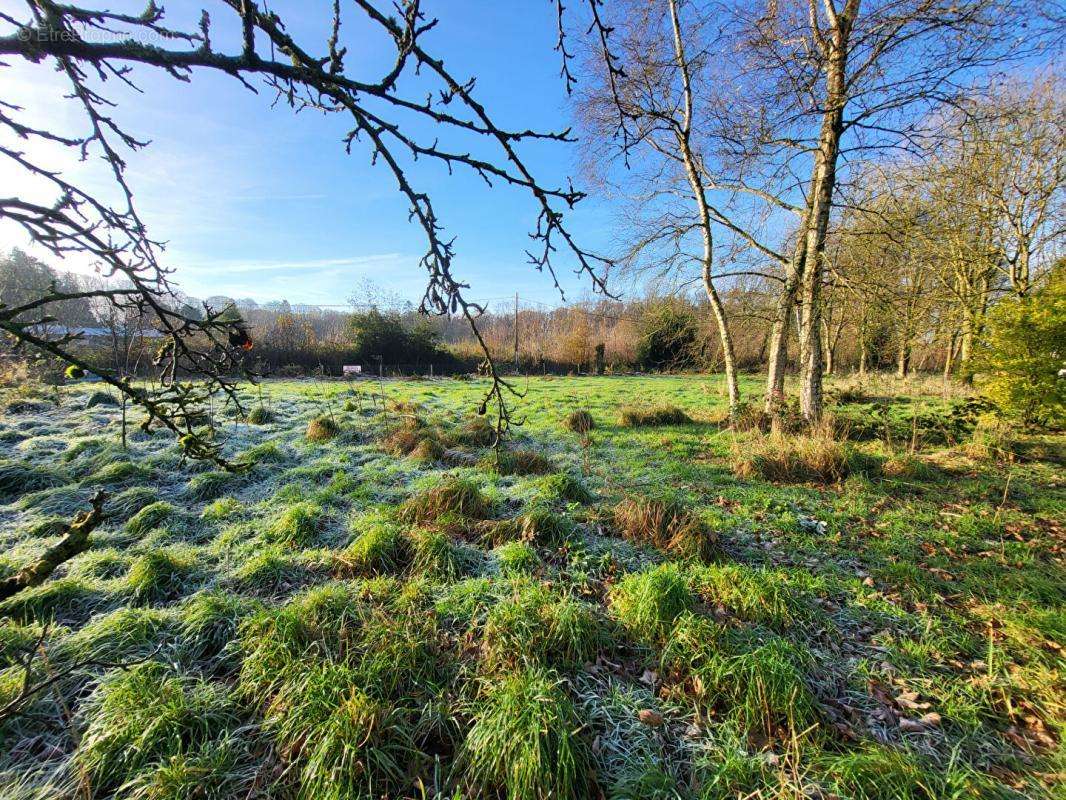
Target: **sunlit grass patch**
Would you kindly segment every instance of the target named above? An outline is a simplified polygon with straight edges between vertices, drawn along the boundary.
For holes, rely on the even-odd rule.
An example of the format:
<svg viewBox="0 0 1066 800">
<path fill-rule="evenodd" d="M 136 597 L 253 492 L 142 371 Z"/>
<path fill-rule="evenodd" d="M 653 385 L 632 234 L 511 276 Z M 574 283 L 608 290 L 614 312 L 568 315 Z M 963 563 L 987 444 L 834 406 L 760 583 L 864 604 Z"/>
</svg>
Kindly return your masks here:
<svg viewBox="0 0 1066 800">
<path fill-rule="evenodd" d="M 502 574 L 512 576 L 532 574 L 540 564 L 540 560 L 534 548 L 524 541 L 511 541 L 498 547 L 492 552 Z"/>
<path fill-rule="evenodd" d="M 326 519 L 325 511 L 321 506 L 309 501 L 295 503 L 284 510 L 264 531 L 266 538 L 273 543 L 298 546 L 307 546 L 313 543 L 320 533 Z"/>
<path fill-rule="evenodd" d="M 496 522 L 487 528 L 486 537 L 492 544 L 499 545 L 508 542 L 525 542 L 548 547 L 558 547 L 574 536 L 576 532 L 575 524 L 564 514 L 542 505 L 533 505 L 526 512 L 515 518 Z"/>
<path fill-rule="evenodd" d="M 174 506 L 165 501 L 156 501 L 142 508 L 127 521 L 125 527 L 125 533 L 134 538 L 139 538 L 156 528 L 176 514 L 177 510 Z"/>
<path fill-rule="evenodd" d="M 91 659 L 114 662 L 147 658 L 151 654 L 159 652 L 168 639 L 172 638 L 174 631 L 173 617 L 168 611 L 144 607 L 123 607 L 94 617 L 84 626 L 62 641 L 57 652 L 60 662 L 83 661 Z"/>
<path fill-rule="evenodd" d="M 237 587 L 250 593 L 261 594 L 279 593 L 299 585 L 304 581 L 308 573 L 308 569 L 302 559 L 289 548 L 281 545 L 273 544 L 257 548 L 233 571 L 233 580 Z"/>
<path fill-rule="evenodd" d="M 254 425 L 264 425 L 269 424 L 275 421 L 276 416 L 272 410 L 262 405 L 258 405 L 250 410 L 246 416 L 244 421 Z"/>
<path fill-rule="evenodd" d="M 680 616 L 664 645 L 661 658 L 664 669 L 673 670 L 686 682 L 697 701 L 721 707 L 724 714 L 735 719 L 746 728 L 758 730 L 769 736 L 781 729 L 787 732 L 802 731 L 817 720 L 816 701 L 805 680 L 804 669 L 811 665 L 810 654 L 795 644 L 775 635 L 764 635 L 745 629 L 728 629 L 708 618 L 687 612 Z"/>
<path fill-rule="evenodd" d="M 680 499 L 667 495 L 657 496 L 628 496 L 613 508 L 613 520 L 616 528 L 624 538 L 640 543 L 645 543 L 680 556 L 692 556 L 707 560 L 716 553 L 717 534 L 690 511 Z"/>
<path fill-rule="evenodd" d="M 478 795 L 501 794 L 509 800 L 542 800 L 549 797 L 570 800 L 586 796 L 592 779 L 592 757 L 589 745 L 580 735 L 580 721 L 575 707 L 559 678 L 553 672 L 536 667 L 526 667 L 507 675 L 486 688 L 485 696 L 478 701 L 472 710 L 474 721 L 463 743 L 458 757 L 463 783 Z"/>
<path fill-rule="evenodd" d="M 186 487 L 186 494 L 192 499 L 198 501 L 214 500 L 222 495 L 236 482 L 240 480 L 240 476 L 232 472 L 213 470 L 196 475 L 190 479 Z"/>
<path fill-rule="evenodd" d="M 480 552 L 469 546 L 454 542 L 446 532 L 434 530 L 416 529 L 407 534 L 412 552 L 412 569 L 414 573 L 440 580 L 454 580 L 468 573 L 480 557 Z"/>
<path fill-rule="evenodd" d="M 340 426 L 332 416 L 328 415 L 322 415 L 311 420 L 308 424 L 305 436 L 308 441 L 320 443 L 328 441 L 338 436 L 341 431 Z"/>
<path fill-rule="evenodd" d="M 694 605 L 696 599 L 681 568 L 674 563 L 665 563 L 645 571 L 626 575 L 610 589 L 609 604 L 611 611 L 627 631 L 639 641 L 651 642 L 664 639 L 671 630 L 676 619 Z"/>
<path fill-rule="evenodd" d="M 398 525 L 382 520 L 372 520 L 368 521 L 356 520 L 355 527 L 356 535 L 347 547 L 337 555 L 337 561 L 344 569 L 359 573 L 395 573 L 401 571 L 411 560 L 411 549 L 409 540 L 404 537 Z"/>
<path fill-rule="evenodd" d="M 197 559 L 194 551 L 188 548 L 171 548 L 151 550 L 140 556 L 131 564 L 127 577 L 127 582 L 135 602 L 157 602 L 172 599 L 185 592 L 189 580 L 197 569 Z"/>
<path fill-rule="evenodd" d="M 224 686 L 174 672 L 163 664 L 148 662 L 109 675 L 89 700 L 85 713 L 87 723 L 75 757 L 94 793 L 102 796 L 116 791 L 125 796 L 146 798 L 160 796 L 150 791 L 158 770 L 173 766 L 172 760 L 198 756 L 240 723 L 240 715 Z M 237 791 L 239 783 L 229 768 L 220 774 L 205 770 L 199 776 L 199 792 L 210 788 Z"/>
<path fill-rule="evenodd" d="M 501 449 L 488 455 L 479 463 L 483 469 L 497 472 L 502 475 L 542 475 L 552 472 L 553 468 L 551 461 L 543 454 L 535 450 L 527 448 L 521 448 L 513 450 Z"/>
<path fill-rule="evenodd" d="M 817 583 L 808 578 L 804 579 L 784 571 L 750 567 L 740 564 L 714 564 L 710 565 L 694 565 L 687 570 L 687 577 L 694 591 L 712 608 L 722 607 L 744 621 L 769 625 L 779 628 L 786 628 L 798 623 L 809 623 L 816 620 L 821 624 L 825 624 L 824 618 L 803 583 Z"/>
<path fill-rule="evenodd" d="M 592 415 L 588 410 L 580 409 L 572 412 L 565 417 L 563 423 L 564 427 L 573 432 L 581 434 L 585 434 L 595 428 L 595 421 Z"/>
<path fill-rule="evenodd" d="M 578 665 L 595 658 L 596 654 L 610 642 L 607 628 L 592 605 L 552 591 L 540 583 L 519 580 L 511 593 L 502 597 L 489 609 L 483 633 L 486 653 L 493 663 L 513 663 L 517 660 L 526 660 L 559 666 Z"/>
<path fill-rule="evenodd" d="M 84 621 L 107 602 L 107 593 L 99 582 L 73 577 L 63 577 L 48 581 L 36 587 L 25 589 L 0 603 L 0 615 L 9 615 L 20 620 L 46 621 L 55 617 L 56 621 L 71 622 Z"/>
<path fill-rule="evenodd" d="M 826 782 L 835 793 L 857 800 L 880 800 L 887 797 L 896 800 L 938 800 L 944 796 L 948 788 L 942 778 L 931 773 L 926 769 L 921 756 L 895 747 L 870 743 L 863 748 L 853 752 L 828 755 L 818 761 L 819 771 L 824 773 Z"/>
<path fill-rule="evenodd" d="M 147 467 L 128 461 L 117 461 L 104 466 L 82 481 L 87 485 L 118 485 L 136 481 L 146 481 L 151 475 L 151 471 Z"/>
<path fill-rule="evenodd" d="M 688 424 L 693 422 L 692 418 L 680 407 L 671 405 L 659 405 L 657 406 L 627 406 L 620 409 L 619 423 L 625 427 L 643 427 Z"/>
<path fill-rule="evenodd" d="M 848 452 L 844 443 L 835 439 L 827 428 L 821 432 L 794 435 L 774 434 L 752 436 L 735 442 L 732 451 L 732 464 L 734 473 L 740 478 L 749 479 L 759 477 L 766 480 L 784 483 L 795 482 L 811 482 L 832 483 L 842 480 L 849 472 Z"/>
<path fill-rule="evenodd" d="M 581 479 L 567 472 L 559 472 L 540 478 L 537 483 L 540 499 L 549 503 L 560 502 L 584 504 L 592 503 L 595 498 L 592 493 Z"/>
<path fill-rule="evenodd" d="M 229 497 L 221 497 L 206 505 L 201 512 L 201 519 L 212 522 L 217 522 L 229 519 L 242 513 L 244 509 L 244 505 L 235 498 Z"/>
<path fill-rule="evenodd" d="M 400 514 L 403 520 L 410 523 L 419 524 L 433 523 L 445 515 L 450 514 L 476 519 L 484 519 L 491 515 L 492 505 L 477 484 L 469 479 L 446 474 L 438 484 L 411 498 L 402 508 Z"/>
</svg>

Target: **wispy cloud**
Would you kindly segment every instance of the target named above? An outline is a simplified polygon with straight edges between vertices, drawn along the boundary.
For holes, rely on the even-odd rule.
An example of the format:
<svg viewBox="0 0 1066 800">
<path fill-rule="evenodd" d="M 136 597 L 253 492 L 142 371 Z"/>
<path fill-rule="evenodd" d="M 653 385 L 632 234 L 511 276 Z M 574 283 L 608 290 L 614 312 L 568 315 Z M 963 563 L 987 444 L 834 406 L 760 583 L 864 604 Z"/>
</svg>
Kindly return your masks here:
<svg viewBox="0 0 1066 800">
<path fill-rule="evenodd" d="M 394 264 L 402 260 L 402 253 L 383 253 L 346 257 L 299 260 L 259 261 L 237 260 L 190 262 L 174 261 L 182 272 L 210 272 L 220 275 L 231 275 L 237 273 L 257 273 L 287 271 L 313 271 L 330 270 L 339 267 L 359 267 Z"/>
</svg>

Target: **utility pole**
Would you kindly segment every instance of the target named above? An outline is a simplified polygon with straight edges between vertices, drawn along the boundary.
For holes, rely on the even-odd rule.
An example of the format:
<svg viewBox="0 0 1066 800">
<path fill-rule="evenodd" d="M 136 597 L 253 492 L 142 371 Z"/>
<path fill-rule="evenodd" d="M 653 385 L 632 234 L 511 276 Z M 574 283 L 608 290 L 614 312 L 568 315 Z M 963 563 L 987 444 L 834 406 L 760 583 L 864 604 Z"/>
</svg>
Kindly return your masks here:
<svg viewBox="0 0 1066 800">
<path fill-rule="evenodd" d="M 518 315 L 519 296 L 517 290 L 515 294 L 514 311 L 514 358 L 516 375 L 519 371 L 520 366 L 519 357 L 519 338 Z"/>
</svg>

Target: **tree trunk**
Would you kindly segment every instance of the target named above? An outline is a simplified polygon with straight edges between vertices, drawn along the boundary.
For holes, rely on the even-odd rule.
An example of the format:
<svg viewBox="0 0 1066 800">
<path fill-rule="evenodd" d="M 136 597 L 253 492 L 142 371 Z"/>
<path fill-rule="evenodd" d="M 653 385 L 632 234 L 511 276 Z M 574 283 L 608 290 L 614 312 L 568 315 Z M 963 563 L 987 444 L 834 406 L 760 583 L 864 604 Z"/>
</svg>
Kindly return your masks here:
<svg viewBox="0 0 1066 800">
<path fill-rule="evenodd" d="M 817 423 L 821 417 L 823 404 L 823 380 L 824 367 L 820 333 L 821 293 L 823 266 L 822 261 L 836 178 L 836 169 L 843 130 L 843 115 L 846 98 L 846 66 L 851 28 L 860 0 L 848 0 L 843 10 L 835 15 L 826 45 L 826 89 L 825 106 L 811 185 L 811 202 L 810 221 L 804 238 L 798 245 L 804 247 L 804 272 L 801 283 L 801 306 L 800 344 L 802 363 L 802 378 L 800 400 L 801 412 L 808 423 Z"/>
<path fill-rule="evenodd" d="M 774 414 L 782 405 L 784 398 L 784 383 L 788 360 L 787 350 L 790 325 L 803 272 L 803 250 L 797 246 L 796 250 L 787 268 L 785 281 L 782 291 L 778 297 L 772 322 L 768 355 L 768 370 L 764 409 L 766 414 Z M 801 239 L 806 226 L 806 217 L 801 226 Z"/>
<path fill-rule="evenodd" d="M 684 51 L 676 0 L 670 0 L 670 13 L 673 30 L 676 64 L 681 74 L 684 97 L 682 122 L 677 134 L 678 143 L 684 163 L 689 184 L 698 208 L 704 247 L 702 262 L 702 276 L 704 287 L 715 317 L 721 344 L 730 415 L 735 415 L 739 409 L 740 401 L 739 387 L 733 341 L 723 305 L 713 281 L 713 235 L 710 210 L 696 157 L 692 150 L 690 136 L 691 131 L 692 97 L 689 67 Z"/>
</svg>

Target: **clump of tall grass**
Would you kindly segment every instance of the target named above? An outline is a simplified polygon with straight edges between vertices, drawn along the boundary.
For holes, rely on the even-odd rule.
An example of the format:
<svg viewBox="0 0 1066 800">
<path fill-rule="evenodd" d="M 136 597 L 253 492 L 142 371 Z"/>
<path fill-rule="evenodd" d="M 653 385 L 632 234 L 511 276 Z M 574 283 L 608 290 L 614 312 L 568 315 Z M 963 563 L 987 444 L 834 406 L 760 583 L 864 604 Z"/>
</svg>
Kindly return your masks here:
<svg viewBox="0 0 1066 800">
<path fill-rule="evenodd" d="M 584 504 L 592 503 L 595 498 L 581 479 L 567 472 L 559 472 L 541 478 L 537 484 L 539 497 L 546 503 L 562 502 Z"/>
<path fill-rule="evenodd" d="M 233 577 L 236 585 L 247 591 L 263 594 L 277 593 L 296 585 L 303 581 L 308 571 L 300 557 L 284 547 L 272 544 L 265 547 L 260 547 L 234 570 Z"/>
<path fill-rule="evenodd" d="M 976 460 L 993 461 L 1008 461 L 1018 452 L 1018 429 L 1011 423 L 992 414 L 984 414 L 978 419 L 969 441 L 962 447 L 966 455 Z"/>
<path fill-rule="evenodd" d="M 902 800 L 930 800 L 946 796 L 948 788 L 942 778 L 925 770 L 920 756 L 888 745 L 869 743 L 857 751 L 825 755 L 818 763 L 819 771 L 824 773 L 828 786 L 837 794 L 858 800 L 877 800 L 884 797 L 898 798 Z"/>
<path fill-rule="evenodd" d="M 151 477 L 151 470 L 143 465 L 124 460 L 111 463 L 101 468 L 82 482 L 87 485 L 110 485 L 127 483 L 133 481 L 143 482 Z"/>
<path fill-rule="evenodd" d="M 356 536 L 352 541 L 337 557 L 338 563 L 348 571 L 369 574 L 395 573 L 401 571 L 411 559 L 410 543 L 402 534 L 398 526 L 380 521 L 371 523 L 359 529 Z"/>
<path fill-rule="evenodd" d="M 135 486 L 124 490 L 113 496 L 107 503 L 108 511 L 112 518 L 125 519 L 135 514 L 158 500 L 158 492 L 151 488 L 143 486 Z"/>
<path fill-rule="evenodd" d="M 487 456 L 479 464 L 484 469 L 494 471 L 502 475 L 513 475 L 522 476 L 547 474 L 553 471 L 553 465 L 547 457 L 535 450 L 524 448 L 510 450 L 501 449 Z"/>
<path fill-rule="evenodd" d="M 321 505 L 308 501 L 301 501 L 289 506 L 270 524 L 265 532 L 269 541 L 280 544 L 307 546 L 313 543 L 317 537 L 325 521 L 325 513 Z"/>
<path fill-rule="evenodd" d="M 90 409 L 97 406 L 117 406 L 120 404 L 118 399 L 110 392 L 97 390 L 91 393 L 85 403 L 85 408 Z"/>
<path fill-rule="evenodd" d="M 221 496 L 240 476 L 235 473 L 221 470 L 213 470 L 199 474 L 191 478 L 186 487 L 186 493 L 191 499 L 199 501 L 213 500 Z"/>
<path fill-rule="evenodd" d="M 542 800 L 546 798 L 573 800 L 586 796 L 592 777 L 592 756 L 590 747 L 580 735 L 581 723 L 574 705 L 556 674 L 544 668 L 529 666 L 509 674 L 490 686 L 472 710 L 474 721 L 462 745 L 458 758 L 463 783 L 477 796 L 501 795 L 511 800 Z"/>
<path fill-rule="evenodd" d="M 591 605 L 551 590 L 539 583 L 519 579 L 512 594 L 501 599 L 488 610 L 483 637 L 486 654 L 492 664 L 511 663 L 522 660 L 561 666 L 575 666 L 591 660 L 610 641 L 604 623 Z"/>
<path fill-rule="evenodd" d="M 187 580 L 196 568 L 196 560 L 194 552 L 181 548 L 152 550 L 138 557 L 132 564 L 127 575 L 127 581 L 134 599 L 139 602 L 152 602 L 170 599 L 182 594 Z"/>
<path fill-rule="evenodd" d="M 126 522 L 125 531 L 130 537 L 137 538 L 142 537 L 150 531 L 158 527 L 177 512 L 177 508 L 165 501 L 156 501 L 142 508 Z"/>
<path fill-rule="evenodd" d="M 501 573 L 506 576 L 528 575 L 535 571 L 540 563 L 540 559 L 532 546 L 523 541 L 510 541 L 496 548 L 494 554 Z"/>
<path fill-rule="evenodd" d="M 314 442 L 323 442 L 328 441 L 336 437 L 340 432 L 340 427 L 331 415 L 321 415 L 311 420 L 308 424 L 305 436 L 307 440 Z"/>
<path fill-rule="evenodd" d="M 176 759 L 201 755 L 227 731 L 233 730 L 239 724 L 240 715 L 224 686 L 176 673 L 160 663 L 149 662 L 110 673 L 86 703 L 85 714 L 87 724 L 75 755 L 76 762 L 85 775 L 94 795 L 101 796 L 117 793 L 122 796 L 146 798 L 160 796 L 147 790 L 154 783 L 153 774 Z M 232 784 L 237 773 L 228 769 L 218 773 L 204 771 L 199 774 L 197 783 L 188 789 L 222 791 L 221 797 L 239 788 Z"/>
<path fill-rule="evenodd" d="M 42 465 L 36 465 L 17 461 L 3 460 L 0 464 L 0 502 L 7 502 L 13 497 L 64 485 L 70 482 L 70 477 L 59 470 Z"/>
<path fill-rule="evenodd" d="M 696 599 L 681 568 L 676 564 L 668 562 L 641 572 L 627 574 L 611 588 L 608 599 L 610 610 L 628 632 L 641 641 L 650 642 L 661 641 L 668 635 L 678 616 L 692 608 Z"/>
<path fill-rule="evenodd" d="M 568 430 L 582 435 L 587 433 L 595 428 L 595 421 L 590 412 L 584 409 L 580 409 L 572 412 L 564 419 L 563 424 Z"/>
<path fill-rule="evenodd" d="M 410 457 L 423 462 L 437 461 L 443 457 L 445 448 L 440 431 L 435 427 L 426 425 L 418 416 L 409 416 L 404 418 L 385 435 L 381 443 L 383 450 L 396 457 Z"/>
<path fill-rule="evenodd" d="M 143 659 L 156 652 L 162 642 L 174 633 L 173 617 L 168 611 L 146 607 L 123 607 L 95 616 L 84 626 L 60 642 L 57 657 L 64 661 L 99 659 L 116 662 L 123 660 Z"/>
<path fill-rule="evenodd" d="M 817 714 L 814 696 L 804 679 L 804 669 L 811 664 L 810 653 L 777 635 L 762 636 L 755 630 L 726 628 L 713 620 L 689 612 L 679 616 L 663 648 L 661 658 L 664 669 L 676 671 L 685 677 L 696 700 L 721 709 L 724 714 L 746 728 L 772 737 L 779 728 L 789 733 L 803 730 L 816 721 Z"/>
<path fill-rule="evenodd" d="M 249 411 L 244 420 L 250 424 L 259 425 L 269 424 L 275 421 L 276 416 L 272 410 L 262 405 L 258 405 Z"/>
<path fill-rule="evenodd" d="M 243 620 L 263 607 L 260 602 L 218 589 L 198 593 L 181 604 L 178 625 L 180 632 L 177 644 L 183 656 L 193 662 L 199 662 L 221 660 L 220 671 L 227 672 L 235 670 L 238 663 L 236 650 L 233 646 L 237 643 L 239 629 Z"/>
<path fill-rule="evenodd" d="M 496 439 L 496 428 L 486 417 L 476 416 L 469 419 L 465 422 L 452 434 L 451 438 L 456 444 L 477 447 L 485 447 L 493 444 Z"/>
<path fill-rule="evenodd" d="M 489 501 L 483 494 L 477 484 L 468 479 L 450 475 L 444 477 L 437 485 L 413 497 L 405 503 L 400 512 L 401 519 L 407 523 L 422 524 L 432 523 L 449 514 L 475 519 L 486 519 L 490 514 L 492 509 Z"/>
<path fill-rule="evenodd" d="M 831 424 L 824 424 L 809 433 L 794 435 L 779 434 L 759 435 L 735 441 L 732 448 L 732 465 L 734 474 L 745 479 L 760 477 L 766 480 L 783 483 L 806 482 L 833 483 L 842 480 L 849 472 L 848 452 L 844 444 L 836 439 Z"/>
<path fill-rule="evenodd" d="M 537 504 L 532 506 L 524 513 L 518 517 L 497 522 L 487 529 L 486 538 L 494 545 L 500 545 L 509 542 L 518 542 L 529 543 L 547 547 L 558 547 L 573 537 L 576 531 L 575 524 L 564 514 L 559 513 L 543 505 Z"/>
<path fill-rule="evenodd" d="M 782 629 L 822 619 L 817 606 L 802 582 L 788 572 L 738 564 L 712 564 L 708 565 L 693 565 L 688 568 L 686 576 L 691 589 L 711 607 L 721 607 L 745 622 L 767 625 Z"/>
<path fill-rule="evenodd" d="M 693 422 L 692 418 L 680 407 L 671 405 L 658 405 L 656 406 L 626 406 L 621 409 L 619 421 L 622 426 L 629 427 L 648 427 L 655 426 L 688 424 Z"/>
<path fill-rule="evenodd" d="M 897 479 L 912 480 L 928 479 L 934 475 L 935 471 L 930 464 L 915 454 L 906 452 L 892 455 L 881 465 L 881 472 L 886 477 Z"/>
<path fill-rule="evenodd" d="M 624 538 L 637 543 L 649 544 L 662 550 L 678 555 L 709 559 L 714 555 L 717 545 L 717 534 L 686 508 L 684 503 L 677 497 L 665 495 L 661 496 L 630 496 L 619 502 L 613 509 L 613 519 L 615 527 Z"/>
<path fill-rule="evenodd" d="M 9 616 L 21 620 L 45 620 L 53 616 L 58 622 L 77 622 L 87 620 L 106 600 L 106 595 L 97 583 L 80 577 L 67 576 L 47 581 L 38 586 L 25 589 L 0 603 L 0 615 Z"/>
<path fill-rule="evenodd" d="M 408 536 L 412 554 L 412 571 L 416 574 L 447 581 L 454 580 L 468 573 L 475 562 L 475 555 L 480 555 L 480 551 L 455 543 L 444 531 L 417 529 L 410 532 Z"/>
</svg>

